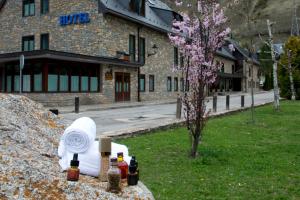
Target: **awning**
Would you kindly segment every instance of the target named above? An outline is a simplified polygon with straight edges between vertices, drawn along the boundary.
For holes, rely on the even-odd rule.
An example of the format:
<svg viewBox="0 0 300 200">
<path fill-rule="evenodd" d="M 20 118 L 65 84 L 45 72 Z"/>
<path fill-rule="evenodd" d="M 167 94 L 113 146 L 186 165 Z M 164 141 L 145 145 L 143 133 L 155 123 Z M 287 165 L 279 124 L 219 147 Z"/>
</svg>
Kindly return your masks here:
<svg viewBox="0 0 300 200">
<path fill-rule="evenodd" d="M 0 63 L 12 62 L 13 61 L 18 61 L 21 55 L 24 55 L 25 59 L 25 60 L 42 59 L 52 59 L 65 61 L 80 62 L 84 63 L 103 64 L 115 65 L 119 66 L 132 67 L 136 68 L 141 67 L 145 64 L 142 63 L 125 61 L 125 60 L 118 59 L 113 57 L 91 56 L 71 53 L 58 51 L 48 50 L 35 50 L 33 51 L 19 52 L 0 54 Z"/>
</svg>

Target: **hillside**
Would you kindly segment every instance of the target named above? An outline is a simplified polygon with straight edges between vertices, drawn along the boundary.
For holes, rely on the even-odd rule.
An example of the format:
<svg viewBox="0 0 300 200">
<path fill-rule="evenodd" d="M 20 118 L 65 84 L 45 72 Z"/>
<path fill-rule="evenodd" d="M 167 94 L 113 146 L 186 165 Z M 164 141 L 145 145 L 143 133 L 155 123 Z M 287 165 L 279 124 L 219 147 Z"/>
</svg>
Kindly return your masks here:
<svg viewBox="0 0 300 200">
<path fill-rule="evenodd" d="M 266 20 L 269 19 L 277 23 L 274 26 L 274 37 L 275 42 L 284 42 L 290 34 L 292 20 L 293 6 L 293 0 L 252 0 L 253 6 L 253 10 L 252 15 L 257 19 L 255 25 L 255 32 L 251 33 L 252 35 L 256 35 L 260 32 L 263 36 L 267 36 L 267 31 Z M 245 29 L 244 22 L 246 20 L 237 15 L 234 9 L 226 12 L 229 19 L 229 26 L 232 28 L 233 36 L 239 40 L 244 41 L 248 38 L 249 34 Z M 174 9 L 178 10 L 174 3 L 174 0 L 162 0 Z M 300 18 L 300 0 L 296 0 L 298 7 L 298 15 Z M 184 0 L 185 3 L 195 2 L 197 0 Z M 260 45 L 260 39 L 256 38 L 257 45 Z M 224 2 L 228 2 L 225 0 L 221 1 Z M 235 9 L 239 9 L 238 7 Z"/>
</svg>

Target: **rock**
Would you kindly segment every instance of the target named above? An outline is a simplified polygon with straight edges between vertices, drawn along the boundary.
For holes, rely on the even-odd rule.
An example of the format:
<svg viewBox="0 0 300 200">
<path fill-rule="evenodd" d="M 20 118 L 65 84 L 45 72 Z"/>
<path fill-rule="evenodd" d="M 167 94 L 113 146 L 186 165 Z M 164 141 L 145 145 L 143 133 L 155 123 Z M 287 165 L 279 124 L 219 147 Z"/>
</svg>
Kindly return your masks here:
<svg viewBox="0 0 300 200">
<path fill-rule="evenodd" d="M 137 200 L 141 199 L 150 200 L 154 199 L 150 191 L 140 182 L 138 186 L 130 187 L 124 187 L 122 193 L 116 195 L 105 191 L 106 187 L 106 183 L 101 183 L 97 178 L 81 175 L 79 182 L 70 182 L 66 181 L 66 173 L 62 172 L 58 163 L 57 149 L 60 137 L 63 132 L 66 123 L 64 120 L 48 111 L 40 104 L 33 101 L 23 96 L 0 94 L 0 191 L 0 199 L 83 199 L 133 199 Z"/>
</svg>

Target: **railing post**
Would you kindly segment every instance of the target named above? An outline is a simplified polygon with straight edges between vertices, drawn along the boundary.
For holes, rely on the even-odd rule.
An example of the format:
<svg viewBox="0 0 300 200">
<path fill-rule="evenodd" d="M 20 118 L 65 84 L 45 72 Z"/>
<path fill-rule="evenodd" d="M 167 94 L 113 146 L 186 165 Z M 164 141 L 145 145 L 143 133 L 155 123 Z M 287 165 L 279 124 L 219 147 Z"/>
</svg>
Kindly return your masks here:
<svg viewBox="0 0 300 200">
<path fill-rule="evenodd" d="M 177 119 L 181 119 L 182 104 L 181 99 L 179 96 L 177 99 L 177 104 L 176 117 Z"/>
<path fill-rule="evenodd" d="M 226 95 L 226 110 L 229 110 L 230 108 L 230 95 Z"/>
<path fill-rule="evenodd" d="M 213 112 L 217 112 L 217 95 L 214 95 L 213 98 Z"/>
<path fill-rule="evenodd" d="M 243 94 L 241 97 L 241 107 L 244 108 L 245 104 L 245 96 Z"/>
<path fill-rule="evenodd" d="M 79 113 L 79 97 L 75 97 L 75 113 Z"/>
</svg>

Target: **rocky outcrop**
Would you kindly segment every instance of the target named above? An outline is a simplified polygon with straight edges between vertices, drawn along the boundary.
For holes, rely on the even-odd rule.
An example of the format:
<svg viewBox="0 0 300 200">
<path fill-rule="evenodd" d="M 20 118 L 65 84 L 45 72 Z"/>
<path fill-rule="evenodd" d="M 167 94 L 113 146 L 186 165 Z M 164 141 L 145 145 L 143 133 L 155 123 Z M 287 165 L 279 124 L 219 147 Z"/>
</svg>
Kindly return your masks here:
<svg viewBox="0 0 300 200">
<path fill-rule="evenodd" d="M 100 183 L 98 179 L 91 177 L 80 175 L 80 182 L 72 183 L 66 181 L 66 174 L 60 171 L 58 161 L 57 150 L 59 139 L 64 129 L 64 120 L 58 117 L 44 109 L 42 105 L 22 96 L 0 94 L 0 191 L 0 199 L 153 199 L 152 195 L 142 183 L 135 187 L 125 187 L 122 193 L 118 195 L 111 194 L 105 191 L 106 183 Z"/>
</svg>

